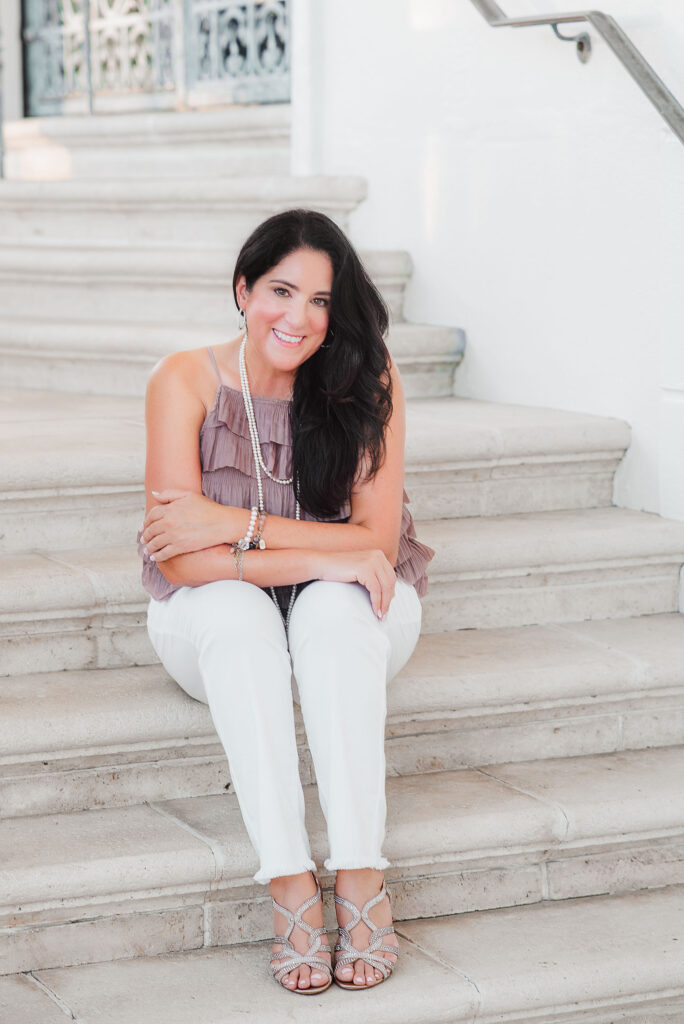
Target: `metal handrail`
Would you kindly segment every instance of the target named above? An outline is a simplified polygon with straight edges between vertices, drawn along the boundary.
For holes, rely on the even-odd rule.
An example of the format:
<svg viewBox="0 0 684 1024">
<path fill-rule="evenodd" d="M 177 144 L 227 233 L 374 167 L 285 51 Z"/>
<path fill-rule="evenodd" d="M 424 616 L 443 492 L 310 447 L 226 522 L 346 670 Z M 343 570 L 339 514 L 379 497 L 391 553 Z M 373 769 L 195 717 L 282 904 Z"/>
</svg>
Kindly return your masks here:
<svg viewBox="0 0 684 1024">
<path fill-rule="evenodd" d="M 684 143 L 684 109 L 650 65 L 613 18 L 599 11 L 587 11 L 571 13 L 508 18 L 495 0 L 470 0 L 492 27 L 522 27 L 544 25 L 551 25 L 559 38 L 577 40 L 580 59 L 586 61 L 590 52 L 590 41 L 586 32 L 577 37 L 562 37 L 557 30 L 557 25 L 574 22 L 587 22 L 598 32 L 667 123 L 680 141 Z"/>
</svg>

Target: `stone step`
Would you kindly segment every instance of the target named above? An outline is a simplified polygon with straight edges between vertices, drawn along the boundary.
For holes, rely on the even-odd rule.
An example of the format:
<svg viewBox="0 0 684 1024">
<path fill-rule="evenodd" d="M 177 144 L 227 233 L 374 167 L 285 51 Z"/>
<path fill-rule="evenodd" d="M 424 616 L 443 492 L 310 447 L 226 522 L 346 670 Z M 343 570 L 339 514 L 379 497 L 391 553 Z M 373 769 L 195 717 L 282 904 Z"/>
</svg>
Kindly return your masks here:
<svg viewBox="0 0 684 1024">
<path fill-rule="evenodd" d="M 678 1024 L 684 1019 L 681 950 L 684 939 L 684 886 L 669 886 L 644 892 L 543 902 L 529 906 L 395 922 L 400 954 L 392 976 L 375 991 L 370 1019 L 379 1024 L 529 1024 Z M 184 1024 L 191 1019 L 213 1024 L 236 1024 L 247 1018 L 257 1024 L 280 1024 L 308 1020 L 313 1012 L 320 1024 L 337 1024 L 348 1016 L 348 993 L 334 985 L 321 995 L 298 1001 L 279 991 L 269 976 L 270 942 L 237 944 L 220 948 L 201 948 L 201 931 L 187 935 L 187 951 L 55 969 L 0 979 L 0 1009 L 6 1006 L 22 1024 L 62 1024 L 66 1015 L 75 1021 L 103 1024 Z"/>
<path fill-rule="evenodd" d="M 622 421 L 568 412 L 452 398 L 412 400 L 407 407 L 406 487 L 415 520 L 510 513 L 525 511 L 603 506 L 611 504 L 613 474 L 629 442 L 629 428 Z M 54 551 L 98 544 L 105 535 L 110 545 L 132 542 L 144 511 L 144 413 L 142 400 L 124 397 L 68 395 L 61 392 L 1 390 L 0 398 L 0 553 L 34 550 Z M 404 340 L 410 325 L 395 325 L 391 334 Z"/>
<path fill-rule="evenodd" d="M 430 587 L 423 601 L 423 633 L 440 633 L 455 629 L 511 626 L 590 619 L 619 618 L 678 611 L 680 567 L 684 561 L 684 523 L 618 507 L 421 522 L 419 537 L 437 551 L 429 569 Z M 100 668 L 148 664 L 155 659 L 144 628 L 148 597 L 140 582 L 140 562 L 132 543 L 124 547 L 81 548 L 62 552 L 13 554 L 0 557 L 0 577 L 5 581 L 0 596 L 0 676 L 65 669 Z"/>
<path fill-rule="evenodd" d="M 4 244 L 46 241 L 80 246 L 118 243 L 122 245 L 159 245 L 183 243 L 200 249 L 205 246 L 237 248 L 257 224 L 273 213 L 296 207 L 314 208 L 328 214 L 344 228 L 349 214 L 366 197 L 366 182 L 359 177 L 296 177 L 280 176 L 174 179 L 66 181 L 0 181 L 0 236 Z"/>
<path fill-rule="evenodd" d="M 4 387 L 54 389 L 82 394 L 143 395 L 150 370 L 162 355 L 175 351 L 220 344 L 226 340 L 226 326 L 135 325 L 131 323 L 99 322 L 78 323 L 10 320 L 0 321 L 0 358 Z M 450 396 L 453 392 L 454 372 L 464 356 L 465 336 L 461 329 L 393 322 L 387 340 L 402 375 L 405 393 L 408 398 Z"/>
<path fill-rule="evenodd" d="M 164 178 L 258 175 L 278 167 L 284 175 L 290 168 L 290 104 L 262 104 L 210 110 L 147 112 L 110 115 L 35 117 L 4 123 L 5 173 L 8 179 L 30 180 Z"/>
<path fill-rule="evenodd" d="M 678 610 L 680 571 L 684 558 L 684 523 L 650 514 L 615 507 L 523 513 L 517 515 L 467 518 L 454 522 L 442 520 L 421 524 L 421 539 L 437 551 L 430 578 L 432 584 L 423 602 L 424 632 L 440 632 L 452 629 L 496 627 L 645 615 Z"/>
<path fill-rule="evenodd" d="M 516 763 L 387 780 L 387 835 L 382 849 L 391 866 L 385 871 L 398 921 L 678 884 L 684 881 L 684 812 L 681 799 L 684 747 Z M 252 882 L 258 861 L 246 834 L 234 793 L 133 806 L 5 820 L 0 824 L 3 906 L 0 911 L 0 974 L 8 974 L 76 964 L 263 939 L 273 935 L 268 887 Z M 326 830 L 315 787 L 305 787 L 307 826 L 313 858 L 319 865 L 327 855 Z M 322 870 L 321 885 L 331 887 L 331 873 Z M 329 902 L 325 922 L 333 930 Z"/>
<path fill-rule="evenodd" d="M 227 330 L 237 334 L 236 309 L 232 294 L 233 266 L 246 235 L 227 239 L 213 247 L 182 244 L 161 246 L 43 243 L 0 245 L 0 306 L 3 311 L 3 340 L 16 331 L 19 344 L 22 332 L 55 324 L 64 331 L 74 323 L 99 333 L 110 324 L 118 325 L 124 341 L 124 350 L 145 354 L 141 334 L 151 327 L 158 338 L 164 326 L 177 329 L 212 328 L 225 339 Z M 403 319 L 404 290 L 413 270 L 410 255 L 403 251 L 369 251 L 361 253 L 365 266 L 385 298 L 394 320 Z M 102 352 L 104 341 L 95 342 L 94 348 Z M 41 318 L 33 327 L 35 313 Z"/>
<path fill-rule="evenodd" d="M 389 687 L 385 746 L 388 777 L 476 767 L 493 763 L 576 756 L 684 744 L 684 616 L 674 614 L 570 624 L 456 632 L 423 636 L 411 661 Z M 230 770 L 207 706 L 189 697 L 158 665 L 137 668 L 44 673 L 6 678 L 0 685 L 0 803 L 5 817 L 58 813 L 220 793 L 230 787 Z M 299 706 L 294 703 L 302 782 L 313 785 L 315 776 Z"/>
</svg>

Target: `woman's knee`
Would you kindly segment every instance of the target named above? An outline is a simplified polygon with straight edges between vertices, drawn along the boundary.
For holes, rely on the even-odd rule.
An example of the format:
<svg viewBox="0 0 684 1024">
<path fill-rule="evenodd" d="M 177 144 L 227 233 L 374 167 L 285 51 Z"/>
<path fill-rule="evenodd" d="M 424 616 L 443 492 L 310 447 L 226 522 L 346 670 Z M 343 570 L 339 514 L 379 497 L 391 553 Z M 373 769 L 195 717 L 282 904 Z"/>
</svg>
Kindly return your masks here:
<svg viewBox="0 0 684 1024">
<path fill-rule="evenodd" d="M 270 636 L 285 644 L 286 640 L 281 614 L 269 596 L 253 584 L 231 580 L 220 580 L 192 588 L 187 587 L 176 593 L 184 595 L 177 611 L 189 638 L 199 646 L 219 639 L 228 643 L 248 644 L 252 638 Z"/>
<path fill-rule="evenodd" d="M 389 655 L 388 637 L 373 612 L 367 590 L 361 584 L 316 581 L 307 588 L 295 603 L 290 621 L 289 642 L 295 672 L 304 654 L 313 652 L 329 661 L 334 657 L 345 663 L 360 657 L 387 659 Z"/>
<path fill-rule="evenodd" d="M 309 630 L 313 628 L 337 632 L 341 624 L 353 619 L 365 623 L 372 624 L 376 623 L 368 592 L 361 584 L 326 581 L 315 581 L 308 586 L 297 599 L 294 605 L 291 618 L 291 628 L 297 629 L 300 624 L 305 624 Z"/>
</svg>

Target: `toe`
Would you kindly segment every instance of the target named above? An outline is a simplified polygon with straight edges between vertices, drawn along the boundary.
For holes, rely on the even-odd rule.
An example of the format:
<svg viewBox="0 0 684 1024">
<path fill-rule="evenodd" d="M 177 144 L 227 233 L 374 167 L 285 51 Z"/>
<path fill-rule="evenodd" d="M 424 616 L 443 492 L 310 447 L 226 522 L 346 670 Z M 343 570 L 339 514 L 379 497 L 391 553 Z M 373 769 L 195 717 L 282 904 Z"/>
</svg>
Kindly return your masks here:
<svg viewBox="0 0 684 1024">
<path fill-rule="evenodd" d="M 299 969 L 299 975 L 298 988 L 310 988 L 310 969 L 307 965 L 302 965 Z"/>
<path fill-rule="evenodd" d="M 350 982 L 352 979 L 354 971 L 353 965 L 347 963 L 347 965 L 338 969 L 336 973 L 340 980 L 344 982 Z"/>
<path fill-rule="evenodd" d="M 283 977 L 282 982 L 287 988 L 292 988 L 296 987 L 296 978 L 295 980 L 296 971 L 287 974 Z"/>
<path fill-rule="evenodd" d="M 361 986 L 365 984 L 365 963 L 361 960 L 356 960 L 354 966 L 354 984 Z"/>
<path fill-rule="evenodd" d="M 319 987 L 327 982 L 328 976 L 321 971 L 314 968 L 311 972 L 310 978 L 312 987 Z"/>
</svg>

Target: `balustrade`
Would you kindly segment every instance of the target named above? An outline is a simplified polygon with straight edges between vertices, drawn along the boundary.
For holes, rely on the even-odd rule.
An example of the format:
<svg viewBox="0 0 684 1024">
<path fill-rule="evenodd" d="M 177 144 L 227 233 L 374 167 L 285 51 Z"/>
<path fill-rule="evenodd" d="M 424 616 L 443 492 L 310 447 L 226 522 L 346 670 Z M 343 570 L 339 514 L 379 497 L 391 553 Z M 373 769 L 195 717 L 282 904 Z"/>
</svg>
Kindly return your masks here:
<svg viewBox="0 0 684 1024">
<path fill-rule="evenodd" d="M 289 40 L 287 0 L 245 0 L 233 3 L 222 0 L 23 0 L 24 14 L 23 44 L 28 114 L 78 113 L 96 111 L 174 108 L 232 102 L 273 102 L 289 100 Z"/>
</svg>

